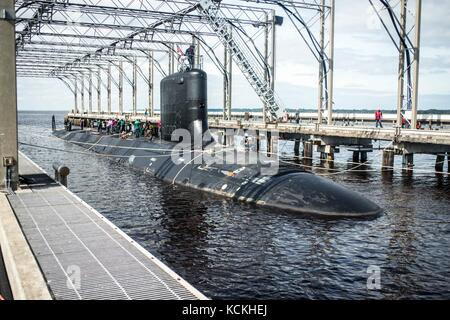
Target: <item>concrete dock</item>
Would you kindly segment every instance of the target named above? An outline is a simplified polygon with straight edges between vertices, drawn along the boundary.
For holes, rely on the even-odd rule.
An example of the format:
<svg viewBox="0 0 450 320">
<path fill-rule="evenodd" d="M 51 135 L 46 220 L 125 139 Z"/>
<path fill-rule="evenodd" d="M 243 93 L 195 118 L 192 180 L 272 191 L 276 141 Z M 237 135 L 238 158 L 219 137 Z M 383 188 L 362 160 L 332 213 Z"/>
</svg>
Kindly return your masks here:
<svg viewBox="0 0 450 320">
<path fill-rule="evenodd" d="M 13 194 L 1 195 L 0 202 L 0 244 L 14 299 L 66 299 L 70 300 L 93 299 L 97 300 L 110 299 L 168 299 L 173 300 L 190 299 L 206 299 L 206 297 L 145 249 L 135 242 L 107 219 L 64 187 L 52 179 L 40 168 L 24 155 L 20 153 L 19 168 L 21 179 L 21 188 Z"/>
</svg>

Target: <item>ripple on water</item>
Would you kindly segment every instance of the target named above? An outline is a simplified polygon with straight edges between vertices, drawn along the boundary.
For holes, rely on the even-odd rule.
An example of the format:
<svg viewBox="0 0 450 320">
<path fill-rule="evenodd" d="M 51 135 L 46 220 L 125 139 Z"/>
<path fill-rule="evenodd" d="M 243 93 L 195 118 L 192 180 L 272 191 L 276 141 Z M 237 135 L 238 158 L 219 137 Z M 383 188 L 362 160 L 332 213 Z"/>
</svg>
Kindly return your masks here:
<svg viewBox="0 0 450 320">
<path fill-rule="evenodd" d="M 266 298 L 270 299 L 323 298 L 333 299 L 344 298 L 434 298 L 439 299 L 450 298 L 450 246 L 450 180 L 449 176 L 437 177 L 433 174 L 416 173 L 411 177 L 396 171 L 392 176 L 382 176 L 378 171 L 380 152 L 376 151 L 370 155 L 369 172 L 349 172 L 328 177 L 376 202 L 385 209 L 385 215 L 373 220 L 327 220 L 290 214 L 271 209 L 249 206 L 191 190 L 170 185 L 104 158 L 76 153 L 52 151 L 22 146 L 22 150 L 48 172 L 52 172 L 51 165 L 56 158 L 70 165 L 69 188 L 103 214 L 208 296 L 215 298 Z M 19 135 L 21 141 L 73 151 L 85 151 L 79 147 L 51 138 L 50 125 L 51 113 L 41 112 L 37 113 L 19 112 Z M 366 287 L 368 265 L 381 266 L 381 291 L 368 291 Z M 417 155 L 415 159 L 417 167 L 433 168 L 432 157 Z M 343 151 L 335 157 L 339 162 L 351 161 L 351 154 Z M 294 145 L 289 142 L 284 145 L 284 151 L 289 154 Z M 56 113 L 58 126 L 62 127 L 63 113 Z M 347 164 L 338 162 L 336 170 L 348 170 Z"/>
</svg>

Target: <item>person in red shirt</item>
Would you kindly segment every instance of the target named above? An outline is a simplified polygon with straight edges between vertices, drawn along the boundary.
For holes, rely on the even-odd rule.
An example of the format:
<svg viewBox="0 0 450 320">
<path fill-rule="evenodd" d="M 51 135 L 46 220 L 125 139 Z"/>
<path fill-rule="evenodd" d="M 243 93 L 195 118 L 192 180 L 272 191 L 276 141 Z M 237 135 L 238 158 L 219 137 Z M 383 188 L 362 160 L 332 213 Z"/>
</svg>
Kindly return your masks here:
<svg viewBox="0 0 450 320">
<path fill-rule="evenodd" d="M 383 128 L 382 121 L 382 117 L 383 115 L 380 109 L 378 109 L 375 113 L 376 128 L 381 127 L 379 128 Z"/>
</svg>

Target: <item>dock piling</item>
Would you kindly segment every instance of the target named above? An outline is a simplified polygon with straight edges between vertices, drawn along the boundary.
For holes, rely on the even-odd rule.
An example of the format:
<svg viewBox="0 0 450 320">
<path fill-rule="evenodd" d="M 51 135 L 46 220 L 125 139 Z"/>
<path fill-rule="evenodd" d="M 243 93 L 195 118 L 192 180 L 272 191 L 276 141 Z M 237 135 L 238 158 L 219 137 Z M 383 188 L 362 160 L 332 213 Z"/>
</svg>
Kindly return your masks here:
<svg viewBox="0 0 450 320">
<path fill-rule="evenodd" d="M 295 157 L 297 157 L 298 158 L 300 154 L 300 140 L 298 139 L 296 139 L 294 143 L 294 153 Z"/>
<path fill-rule="evenodd" d="M 312 164 L 313 154 L 313 142 L 311 141 L 304 141 L 303 144 L 303 163 L 307 165 L 311 165 Z"/>
<path fill-rule="evenodd" d="M 443 171 L 445 159 L 445 155 L 442 154 L 438 154 L 436 157 L 435 170 L 437 172 L 442 173 Z"/>
<path fill-rule="evenodd" d="M 394 167 L 394 161 L 395 155 L 393 150 L 384 150 L 382 156 L 382 171 L 385 172 L 392 172 Z"/>
<path fill-rule="evenodd" d="M 449 174 L 450 172 L 450 152 L 448 152 L 447 155 L 447 167 Z"/>
<path fill-rule="evenodd" d="M 355 163 L 358 163 L 360 158 L 360 153 L 357 151 L 353 151 L 352 161 Z"/>
<path fill-rule="evenodd" d="M 412 153 L 407 153 L 402 155 L 402 166 L 403 170 L 408 172 L 412 172 L 414 165 L 414 154 Z"/>
</svg>

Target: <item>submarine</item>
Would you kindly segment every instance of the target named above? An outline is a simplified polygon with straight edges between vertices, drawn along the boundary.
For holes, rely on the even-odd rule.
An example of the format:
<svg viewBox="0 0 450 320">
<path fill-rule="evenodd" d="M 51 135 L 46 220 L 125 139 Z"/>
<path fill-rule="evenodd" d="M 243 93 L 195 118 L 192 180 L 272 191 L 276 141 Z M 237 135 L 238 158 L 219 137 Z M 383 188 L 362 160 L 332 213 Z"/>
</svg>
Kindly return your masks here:
<svg viewBox="0 0 450 320">
<path fill-rule="evenodd" d="M 122 139 L 118 134 L 106 135 L 86 130 L 67 131 L 59 130 L 53 132 L 57 137 L 103 155 L 107 155 L 114 160 L 171 183 L 201 191 L 207 192 L 255 205 L 268 207 L 290 212 L 337 218 L 371 218 L 379 216 L 384 211 L 378 205 L 363 196 L 332 181 L 318 176 L 311 172 L 288 166 L 272 167 L 274 159 L 267 158 L 262 161 L 236 161 L 240 155 L 244 158 L 246 153 L 220 144 L 209 134 L 207 102 L 207 73 L 199 69 L 191 69 L 172 74 L 161 80 L 161 131 L 159 139 L 135 138 Z M 231 158 L 235 161 L 225 161 Z M 258 152 L 257 159 L 261 156 Z"/>
</svg>

